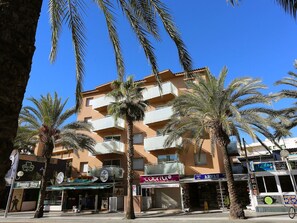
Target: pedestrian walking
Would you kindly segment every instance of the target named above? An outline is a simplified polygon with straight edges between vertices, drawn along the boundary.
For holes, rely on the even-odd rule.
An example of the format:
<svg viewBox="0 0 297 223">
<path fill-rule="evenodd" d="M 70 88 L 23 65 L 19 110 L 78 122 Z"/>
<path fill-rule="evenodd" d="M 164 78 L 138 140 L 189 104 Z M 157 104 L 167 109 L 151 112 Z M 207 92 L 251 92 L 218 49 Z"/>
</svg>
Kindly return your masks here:
<svg viewBox="0 0 297 223">
<path fill-rule="evenodd" d="M 15 208 L 15 211 L 18 211 L 17 206 L 19 201 L 15 195 L 14 198 L 12 201 L 12 206 L 11 210 L 12 212 Z"/>
</svg>

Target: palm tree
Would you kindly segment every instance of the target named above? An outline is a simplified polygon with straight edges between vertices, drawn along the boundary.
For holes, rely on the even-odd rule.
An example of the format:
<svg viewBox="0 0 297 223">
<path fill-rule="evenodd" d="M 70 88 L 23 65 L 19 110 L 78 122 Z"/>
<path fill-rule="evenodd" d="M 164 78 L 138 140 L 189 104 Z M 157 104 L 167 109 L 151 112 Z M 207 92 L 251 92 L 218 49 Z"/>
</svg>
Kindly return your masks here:
<svg viewBox="0 0 297 223">
<path fill-rule="evenodd" d="M 115 102 L 111 103 L 108 107 L 108 113 L 113 115 L 116 119 L 120 117 L 126 121 L 127 125 L 127 139 L 128 143 L 127 162 L 127 181 L 128 185 L 127 190 L 127 202 L 126 219 L 135 219 L 135 216 L 133 204 L 132 186 L 133 180 L 133 158 L 134 154 L 133 137 L 133 122 L 143 120 L 145 115 L 145 111 L 147 107 L 147 102 L 143 100 L 142 92 L 144 88 L 140 86 L 140 82 L 134 82 L 132 76 L 129 76 L 125 82 L 119 81 L 115 81 L 112 83 L 113 91 L 110 92 L 109 95 L 115 98 Z"/>
<path fill-rule="evenodd" d="M 225 171 L 230 199 L 230 217 L 234 219 L 245 218 L 244 212 L 239 202 L 232 172 L 231 165 L 227 150 L 227 146 L 230 142 L 229 136 L 234 135 L 240 143 L 240 132 L 245 132 L 255 139 L 258 137 L 255 133 L 266 134 L 272 139 L 273 135 L 268 133 L 267 127 L 273 126 L 272 121 L 276 119 L 275 113 L 272 109 L 261 107 L 270 102 L 270 98 L 262 94 L 260 90 L 266 87 L 257 79 L 247 78 L 240 78 L 234 79 L 227 87 L 225 84 L 227 70 L 225 67 L 217 78 L 208 71 L 205 77 L 197 76 L 191 81 L 187 82 L 188 90 L 176 98 L 173 102 L 173 115 L 170 121 L 165 127 L 164 134 L 170 134 L 164 146 L 169 145 L 180 137 L 186 138 L 184 142 L 191 140 L 197 150 L 206 135 L 209 136 L 211 144 L 211 150 L 218 149 L 222 152 Z"/>
<path fill-rule="evenodd" d="M 38 142 L 42 147 L 43 156 L 45 159 L 44 169 L 42 175 L 41 185 L 37 207 L 34 218 L 38 218 L 43 217 L 44 202 L 46 189 L 48 178 L 48 168 L 54 147 L 58 144 L 64 148 L 72 148 L 78 150 L 86 149 L 93 152 L 93 146 L 95 145 L 95 141 L 86 133 L 90 132 L 91 127 L 89 123 L 77 121 L 71 123 L 65 124 L 65 121 L 75 113 L 75 108 L 71 108 L 64 111 L 67 100 L 63 102 L 62 101 L 55 92 L 54 97 L 49 94 L 40 97 L 40 99 L 31 98 L 27 99 L 32 102 L 34 106 L 27 106 L 22 109 L 20 115 L 20 121 L 22 126 L 27 129 L 28 136 L 34 137 L 38 137 Z"/>
<path fill-rule="evenodd" d="M 0 76 L 1 81 L 0 84 L 0 149 L 0 191 L 5 188 L 5 184 L 4 177 L 10 166 L 9 156 L 13 148 L 13 140 L 16 135 L 18 124 L 18 118 L 30 73 L 32 61 L 35 49 L 35 39 L 37 26 L 41 9 L 42 3 L 48 3 L 49 14 L 52 33 L 52 47 L 50 55 L 50 61 L 55 61 L 60 33 L 64 24 L 70 29 L 74 48 L 76 67 L 76 77 L 77 81 L 76 90 L 77 102 L 76 106 L 77 110 L 81 101 L 82 82 L 84 71 L 84 58 L 86 42 L 84 22 L 82 16 L 85 14 L 87 2 L 78 0 L 50 0 L 46 1 L 38 0 L 27 1 L 19 0 L 0 0 Z M 94 2 L 90 1 L 100 8 L 104 15 L 109 35 L 115 54 L 115 59 L 118 70 L 119 79 L 122 80 L 124 73 L 124 64 L 116 24 L 116 12 L 122 13 L 123 12 L 137 37 L 152 67 L 153 72 L 157 75 L 158 68 L 157 63 L 152 45 L 150 41 L 150 37 L 160 41 L 157 19 L 158 14 L 166 31 L 177 47 L 180 62 L 185 70 L 191 70 L 191 59 L 181 38 L 177 30 L 167 7 L 161 0 L 120 0 L 116 1 L 94 0 Z"/>
<path fill-rule="evenodd" d="M 297 99 L 297 74 L 293 72 L 288 72 L 289 76 L 284 78 L 280 80 L 275 83 L 277 85 L 286 85 L 287 87 L 288 88 L 282 90 L 279 92 L 274 94 L 273 97 L 277 100 L 284 98 L 293 99 Z M 284 114 L 284 115 L 291 121 L 287 123 L 286 127 L 287 131 L 297 126 L 297 102 L 294 102 L 292 106 L 287 108 L 281 109 L 280 112 Z M 284 135 L 278 132 L 276 135 L 280 137 Z M 297 70 L 297 61 L 295 61 L 295 67 Z"/>
</svg>

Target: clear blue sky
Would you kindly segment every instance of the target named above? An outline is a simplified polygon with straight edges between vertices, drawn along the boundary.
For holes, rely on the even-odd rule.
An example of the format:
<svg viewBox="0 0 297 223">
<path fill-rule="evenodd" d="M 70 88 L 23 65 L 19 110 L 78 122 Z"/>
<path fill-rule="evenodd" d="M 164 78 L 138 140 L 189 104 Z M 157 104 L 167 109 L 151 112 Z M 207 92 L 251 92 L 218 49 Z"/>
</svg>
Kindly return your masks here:
<svg viewBox="0 0 297 223">
<path fill-rule="evenodd" d="M 287 14 L 272 0 L 251 1 L 247 0 L 242 0 L 238 6 L 233 7 L 224 0 L 196 0 L 178 1 L 166 0 L 165 2 L 169 7 L 182 36 L 193 59 L 193 68 L 209 67 L 213 74 L 218 74 L 224 65 L 229 68 L 229 80 L 241 76 L 249 76 L 262 79 L 269 88 L 268 92 L 274 92 L 278 89 L 273 86 L 274 82 L 286 76 L 288 71 L 294 70 L 293 63 L 297 56 L 297 22 Z M 75 79 L 75 68 L 71 38 L 66 25 L 61 36 L 57 61 L 53 64 L 49 63 L 50 41 L 49 21 L 47 11 L 47 1 L 44 1 L 43 8 L 38 27 L 36 42 L 36 51 L 34 56 L 31 74 L 25 97 L 36 97 L 55 91 L 64 99 L 69 98 L 69 107 L 74 105 Z M 100 10 L 96 8 L 91 0 L 85 17 L 86 25 L 87 46 L 85 61 L 86 68 L 84 86 L 84 90 L 91 90 L 97 86 L 116 79 L 117 75 L 113 51 L 108 37 L 104 19 Z M 141 79 L 151 73 L 151 69 L 141 47 L 137 42 L 127 22 L 120 11 L 118 15 L 118 24 L 122 47 L 124 54 L 127 75 L 134 74 L 136 80 Z M 174 45 L 160 26 L 162 42 L 153 42 L 156 52 L 160 71 L 167 69 L 177 72 L 182 71 Z"/>
</svg>

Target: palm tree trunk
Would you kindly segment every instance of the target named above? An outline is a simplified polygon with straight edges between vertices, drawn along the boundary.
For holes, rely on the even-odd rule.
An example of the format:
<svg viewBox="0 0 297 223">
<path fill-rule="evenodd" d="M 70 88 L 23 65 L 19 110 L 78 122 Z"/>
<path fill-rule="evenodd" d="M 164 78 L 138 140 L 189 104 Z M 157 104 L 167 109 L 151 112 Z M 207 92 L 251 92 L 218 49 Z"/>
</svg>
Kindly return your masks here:
<svg viewBox="0 0 297 223">
<path fill-rule="evenodd" d="M 135 215 L 134 211 L 133 200 L 132 186 L 133 180 L 133 168 L 132 170 L 133 162 L 134 151 L 133 142 L 133 121 L 127 119 L 127 128 L 128 132 L 127 136 L 128 140 L 128 144 L 127 163 L 127 181 L 128 185 L 127 190 L 127 204 L 126 215 L 126 219 L 135 219 Z"/>
<path fill-rule="evenodd" d="M 230 212 L 229 214 L 231 219 L 245 219 L 245 215 L 242 207 L 240 203 L 238 198 L 238 194 L 236 189 L 233 176 L 232 169 L 230 161 L 227 150 L 227 146 L 230 142 L 228 135 L 223 131 L 224 130 L 220 127 L 213 131 L 216 139 L 217 139 L 217 145 L 221 148 L 223 155 L 223 159 L 225 171 L 227 182 L 228 189 L 230 200 Z"/>
<path fill-rule="evenodd" d="M 18 124 L 18 118 L 21 107 L 31 68 L 32 59 L 35 49 L 35 39 L 36 29 L 41 9 L 42 0 L 0 0 L 0 81 L 0 149 L 0 193 L 5 187 L 4 177 L 10 167 L 9 156 L 13 149 L 13 140 L 16 135 Z"/>
<path fill-rule="evenodd" d="M 44 203 L 46 192 L 46 188 L 49 176 L 48 175 L 49 168 L 48 167 L 50 163 L 51 155 L 54 147 L 52 143 L 48 143 L 50 144 L 46 144 L 45 147 L 46 154 L 45 156 L 46 158 L 42 175 L 41 183 L 41 187 L 39 192 L 39 196 L 36 210 L 34 216 L 34 218 L 39 218 L 43 217 L 44 211 Z"/>
</svg>

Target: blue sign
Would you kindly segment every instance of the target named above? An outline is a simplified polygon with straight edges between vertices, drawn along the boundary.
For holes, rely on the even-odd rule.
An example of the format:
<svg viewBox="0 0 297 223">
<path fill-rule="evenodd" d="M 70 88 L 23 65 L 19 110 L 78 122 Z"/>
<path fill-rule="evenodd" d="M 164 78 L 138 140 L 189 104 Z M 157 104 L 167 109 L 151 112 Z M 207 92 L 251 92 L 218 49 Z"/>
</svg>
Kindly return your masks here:
<svg viewBox="0 0 297 223">
<path fill-rule="evenodd" d="M 256 172 L 269 171 L 273 171 L 275 170 L 272 162 L 267 162 L 265 163 L 260 163 L 254 164 L 254 171 Z"/>
<path fill-rule="evenodd" d="M 194 177 L 195 180 L 216 180 L 224 178 L 226 178 L 226 175 L 222 173 L 217 173 L 219 174 L 195 174 Z"/>
</svg>

